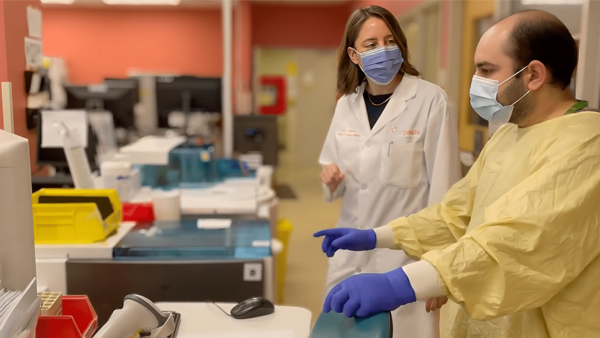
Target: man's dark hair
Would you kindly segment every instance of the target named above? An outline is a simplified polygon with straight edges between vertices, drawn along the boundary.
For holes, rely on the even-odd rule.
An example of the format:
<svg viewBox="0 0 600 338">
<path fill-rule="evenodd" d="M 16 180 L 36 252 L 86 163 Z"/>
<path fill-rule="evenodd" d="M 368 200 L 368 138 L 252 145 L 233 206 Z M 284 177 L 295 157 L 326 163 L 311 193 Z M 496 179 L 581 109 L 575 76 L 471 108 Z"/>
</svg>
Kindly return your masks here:
<svg viewBox="0 0 600 338">
<path fill-rule="evenodd" d="M 508 48 L 508 53 L 513 59 L 515 63 L 515 72 L 520 70 L 534 60 L 542 62 L 550 72 L 552 78 L 550 83 L 558 85 L 564 90 L 570 85 L 571 79 L 578 62 L 578 53 L 576 43 L 568 29 L 561 21 L 555 18 L 533 18 L 528 20 L 526 19 L 516 25 L 511 35 L 512 46 Z"/>
</svg>

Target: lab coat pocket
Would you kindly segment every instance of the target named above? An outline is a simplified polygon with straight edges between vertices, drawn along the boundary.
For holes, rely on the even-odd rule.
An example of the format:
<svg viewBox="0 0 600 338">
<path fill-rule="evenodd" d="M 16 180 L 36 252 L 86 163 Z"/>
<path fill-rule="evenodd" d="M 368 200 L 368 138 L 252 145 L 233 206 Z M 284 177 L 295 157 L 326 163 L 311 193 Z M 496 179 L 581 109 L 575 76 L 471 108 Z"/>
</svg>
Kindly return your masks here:
<svg viewBox="0 0 600 338">
<path fill-rule="evenodd" d="M 421 142 L 404 142 L 398 140 L 390 142 L 384 146 L 382 157 L 381 176 L 382 183 L 403 188 L 413 188 L 417 186 L 422 179 L 423 145 Z"/>
<path fill-rule="evenodd" d="M 352 129 L 351 133 L 346 131 L 342 133 L 338 133 L 337 138 L 337 142 L 339 161 L 341 163 L 336 163 L 341 170 L 345 171 L 355 167 L 354 166 L 359 158 L 355 155 L 358 154 L 360 150 L 360 138 Z"/>
</svg>

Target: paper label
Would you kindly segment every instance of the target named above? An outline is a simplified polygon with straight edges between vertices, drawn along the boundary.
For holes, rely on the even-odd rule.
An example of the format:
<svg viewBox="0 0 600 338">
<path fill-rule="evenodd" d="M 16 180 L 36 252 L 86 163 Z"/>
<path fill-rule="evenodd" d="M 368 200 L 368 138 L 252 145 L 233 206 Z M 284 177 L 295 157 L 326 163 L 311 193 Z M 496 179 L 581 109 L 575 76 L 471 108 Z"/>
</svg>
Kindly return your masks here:
<svg viewBox="0 0 600 338">
<path fill-rule="evenodd" d="M 269 240 L 256 240 L 252 242 L 252 246 L 255 247 L 270 247 L 271 244 Z"/>
<path fill-rule="evenodd" d="M 249 282 L 258 282 L 262 281 L 262 264 L 258 263 L 247 263 L 245 264 L 244 265 L 244 276 L 243 280 Z"/>
<path fill-rule="evenodd" d="M 197 228 L 200 229 L 223 229 L 230 228 L 232 223 L 232 219 L 198 219 L 197 222 Z"/>
</svg>

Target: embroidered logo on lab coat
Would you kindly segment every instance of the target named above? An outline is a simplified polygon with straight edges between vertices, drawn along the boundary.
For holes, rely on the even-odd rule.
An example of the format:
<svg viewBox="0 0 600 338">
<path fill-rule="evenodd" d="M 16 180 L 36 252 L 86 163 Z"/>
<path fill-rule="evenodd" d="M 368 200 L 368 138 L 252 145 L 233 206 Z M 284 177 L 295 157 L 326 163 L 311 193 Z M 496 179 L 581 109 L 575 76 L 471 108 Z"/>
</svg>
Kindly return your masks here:
<svg viewBox="0 0 600 338">
<path fill-rule="evenodd" d="M 406 130 L 403 132 L 403 136 L 405 137 L 410 136 L 418 136 L 420 135 L 420 131 L 416 130 Z"/>
<path fill-rule="evenodd" d="M 337 133 L 338 136 L 344 136 L 355 137 L 359 137 L 360 135 L 354 130 L 350 128 L 346 128 L 344 131 L 340 132 Z"/>
<path fill-rule="evenodd" d="M 419 130 L 404 130 L 401 135 L 400 137 L 408 142 L 414 142 L 418 140 L 421 133 Z"/>
</svg>

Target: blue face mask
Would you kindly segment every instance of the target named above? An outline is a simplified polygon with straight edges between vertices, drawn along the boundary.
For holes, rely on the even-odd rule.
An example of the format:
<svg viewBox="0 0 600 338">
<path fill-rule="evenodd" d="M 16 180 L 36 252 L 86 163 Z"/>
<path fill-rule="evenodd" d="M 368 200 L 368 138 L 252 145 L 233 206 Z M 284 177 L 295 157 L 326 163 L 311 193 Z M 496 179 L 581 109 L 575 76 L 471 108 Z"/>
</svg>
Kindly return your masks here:
<svg viewBox="0 0 600 338">
<path fill-rule="evenodd" d="M 360 53 L 354 49 L 356 53 L 360 55 L 363 65 L 361 68 L 367 77 L 377 85 L 387 85 L 392 81 L 399 71 L 404 60 L 397 44 L 392 46 L 383 46 L 361 53 Z"/>
<path fill-rule="evenodd" d="M 472 83 L 470 89 L 470 101 L 473 108 L 479 116 L 495 125 L 500 125 L 508 123 L 511 117 L 514 106 L 517 103 L 527 95 L 530 91 L 525 94 L 515 102 L 508 106 L 504 106 L 500 103 L 497 100 L 498 91 L 499 87 L 520 73 L 527 68 L 527 66 L 522 69 L 501 83 L 495 80 L 488 79 L 478 76 L 473 76 Z"/>
</svg>

